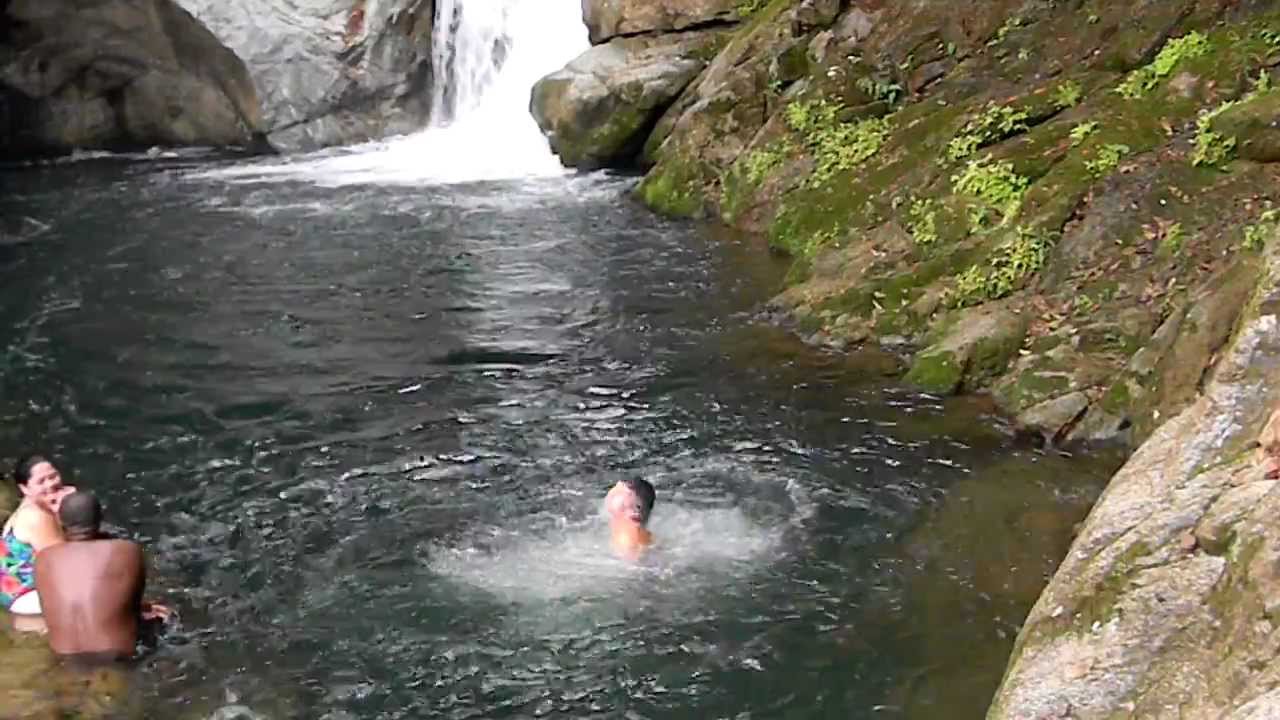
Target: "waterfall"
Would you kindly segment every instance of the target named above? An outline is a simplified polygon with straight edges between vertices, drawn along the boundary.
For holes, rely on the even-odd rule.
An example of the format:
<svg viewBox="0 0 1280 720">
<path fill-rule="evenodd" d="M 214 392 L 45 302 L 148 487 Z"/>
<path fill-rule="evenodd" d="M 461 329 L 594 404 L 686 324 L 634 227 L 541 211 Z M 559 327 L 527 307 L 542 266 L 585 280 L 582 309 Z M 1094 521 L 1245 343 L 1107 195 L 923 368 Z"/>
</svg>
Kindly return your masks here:
<svg viewBox="0 0 1280 720">
<path fill-rule="evenodd" d="M 537 80 L 556 71 L 590 46 L 582 17 L 581 0 L 438 0 L 433 51 L 437 69 L 430 127 L 416 138 L 421 144 L 421 161 L 433 164 L 443 179 L 463 180 L 550 174 L 564 172 L 529 111 L 531 88 Z"/>
<path fill-rule="evenodd" d="M 412 135 L 321 154 L 310 159 L 240 168 L 220 174 L 255 178 L 280 177 L 306 179 L 326 186 L 366 183 L 403 184 L 446 183 L 557 175 L 565 172 L 528 110 L 532 87 L 538 79 L 556 71 L 589 47 L 580 0 L 437 0 L 432 49 L 435 78 L 429 127 Z"/>
<path fill-rule="evenodd" d="M 494 81 L 503 66 L 511 43 L 508 24 L 510 4 L 500 1 L 474 0 L 465 10 L 460 0 L 437 0 L 432 37 L 432 66 L 436 69 L 432 92 L 430 126 L 446 125 L 461 112 L 472 109 Z"/>
</svg>

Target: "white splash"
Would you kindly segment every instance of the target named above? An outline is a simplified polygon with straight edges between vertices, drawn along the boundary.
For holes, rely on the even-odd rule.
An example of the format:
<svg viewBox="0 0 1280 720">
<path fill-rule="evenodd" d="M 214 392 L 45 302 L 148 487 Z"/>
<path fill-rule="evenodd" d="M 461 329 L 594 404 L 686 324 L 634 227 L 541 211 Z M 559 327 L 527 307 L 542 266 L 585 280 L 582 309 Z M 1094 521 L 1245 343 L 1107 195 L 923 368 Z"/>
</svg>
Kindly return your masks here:
<svg viewBox="0 0 1280 720">
<path fill-rule="evenodd" d="M 563 67 L 589 46 L 578 0 L 438 0 L 433 51 L 437 65 L 445 67 L 446 82 L 436 84 L 431 125 L 420 133 L 289 160 L 243 165 L 201 174 L 244 181 L 303 180 L 326 186 L 361 184 L 392 184 L 413 185 L 554 176 L 566 173 L 528 111 L 532 86 L 537 80 Z"/>
<path fill-rule="evenodd" d="M 607 524 L 599 517 L 544 533 L 510 532 L 492 549 L 434 547 L 431 569 L 441 576 L 487 592 L 507 602 L 534 603 L 569 598 L 586 599 L 625 599 L 634 591 L 634 582 L 667 584 L 670 579 L 677 588 L 725 581 L 727 577 L 755 571 L 777 551 L 783 528 L 758 525 L 736 508 L 699 508 L 669 504 L 656 513 L 651 527 L 657 543 L 638 566 L 616 558 L 609 549 Z"/>
</svg>

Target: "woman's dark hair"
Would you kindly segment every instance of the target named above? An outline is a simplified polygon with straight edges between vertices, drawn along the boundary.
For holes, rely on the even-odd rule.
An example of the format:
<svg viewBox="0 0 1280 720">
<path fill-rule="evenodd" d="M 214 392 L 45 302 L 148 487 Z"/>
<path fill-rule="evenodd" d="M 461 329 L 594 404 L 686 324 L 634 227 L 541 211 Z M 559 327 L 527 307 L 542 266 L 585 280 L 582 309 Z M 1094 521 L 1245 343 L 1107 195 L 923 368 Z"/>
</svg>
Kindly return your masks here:
<svg viewBox="0 0 1280 720">
<path fill-rule="evenodd" d="M 43 462 L 51 462 L 46 456 L 38 453 L 30 453 L 19 458 L 15 464 L 13 472 L 13 479 L 16 485 L 20 487 L 26 484 L 30 479 L 32 469 L 37 465 Z"/>
</svg>

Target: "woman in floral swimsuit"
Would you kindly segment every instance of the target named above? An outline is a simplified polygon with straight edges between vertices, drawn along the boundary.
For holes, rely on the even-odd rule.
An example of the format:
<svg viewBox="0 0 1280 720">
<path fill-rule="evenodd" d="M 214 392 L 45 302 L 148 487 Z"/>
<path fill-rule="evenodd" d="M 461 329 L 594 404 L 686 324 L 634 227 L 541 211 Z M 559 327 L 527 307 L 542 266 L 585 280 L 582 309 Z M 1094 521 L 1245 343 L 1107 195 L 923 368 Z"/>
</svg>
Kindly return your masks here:
<svg viewBox="0 0 1280 720">
<path fill-rule="evenodd" d="M 0 532 L 0 607 L 16 615 L 40 615 L 41 611 L 38 595 L 34 588 L 34 560 L 36 553 L 45 548 L 65 541 L 56 514 L 62 498 L 74 491 L 73 487 L 63 485 L 59 471 L 49 460 L 39 455 L 28 455 L 17 462 L 13 476 L 23 500 L 6 522 Z"/>
</svg>

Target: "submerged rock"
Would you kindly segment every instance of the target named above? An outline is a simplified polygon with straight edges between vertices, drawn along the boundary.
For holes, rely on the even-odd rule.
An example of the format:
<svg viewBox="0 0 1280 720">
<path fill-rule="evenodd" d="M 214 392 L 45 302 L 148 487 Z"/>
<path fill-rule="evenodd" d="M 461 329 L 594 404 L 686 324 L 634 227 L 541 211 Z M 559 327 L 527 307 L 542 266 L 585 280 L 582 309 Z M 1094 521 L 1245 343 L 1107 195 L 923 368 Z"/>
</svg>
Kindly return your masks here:
<svg viewBox="0 0 1280 720">
<path fill-rule="evenodd" d="M 583 0 L 584 20 L 588 27 L 590 39 L 593 44 L 603 43 L 615 37 L 661 32 L 671 32 L 715 21 L 724 21 L 737 17 L 737 7 L 745 5 L 741 0 Z"/>
<path fill-rule="evenodd" d="M 171 0 L 111 0 L 88 5 L 61 0 L 21 0 L 0 5 L 0 151 L 0 156 L 15 158 L 68 153 L 76 149 L 134 150 L 157 146 L 236 146 L 263 149 L 265 127 L 255 88 L 243 62 L 198 21 Z"/>
<path fill-rule="evenodd" d="M 539 81 L 533 88 L 531 111 L 565 166 L 589 168 L 628 164 L 634 159 L 657 118 L 705 66 L 701 51 L 718 41 L 715 33 L 698 32 L 666 35 L 655 38 L 619 38 L 591 48 L 562 70 Z"/>
</svg>

